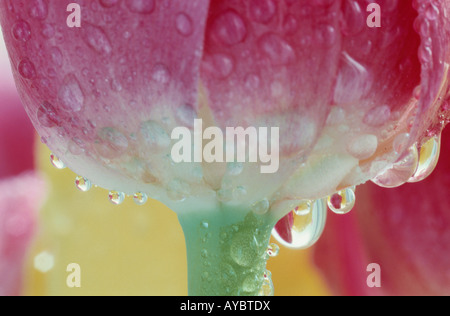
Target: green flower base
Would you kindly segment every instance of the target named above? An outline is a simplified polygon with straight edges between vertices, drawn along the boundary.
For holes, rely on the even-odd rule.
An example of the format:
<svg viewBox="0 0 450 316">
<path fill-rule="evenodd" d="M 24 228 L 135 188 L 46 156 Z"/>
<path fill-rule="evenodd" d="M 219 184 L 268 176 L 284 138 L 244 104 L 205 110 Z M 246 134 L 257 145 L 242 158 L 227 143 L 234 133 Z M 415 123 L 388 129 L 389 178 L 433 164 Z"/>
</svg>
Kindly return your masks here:
<svg viewBox="0 0 450 316">
<path fill-rule="evenodd" d="M 187 251 L 188 273 L 188 293 L 192 296 L 251 296 L 260 294 L 267 279 L 266 274 L 267 250 L 272 230 L 276 222 L 270 215 L 257 215 L 251 212 L 235 209 L 222 209 L 217 211 L 194 213 L 178 216 L 185 235 Z"/>
</svg>

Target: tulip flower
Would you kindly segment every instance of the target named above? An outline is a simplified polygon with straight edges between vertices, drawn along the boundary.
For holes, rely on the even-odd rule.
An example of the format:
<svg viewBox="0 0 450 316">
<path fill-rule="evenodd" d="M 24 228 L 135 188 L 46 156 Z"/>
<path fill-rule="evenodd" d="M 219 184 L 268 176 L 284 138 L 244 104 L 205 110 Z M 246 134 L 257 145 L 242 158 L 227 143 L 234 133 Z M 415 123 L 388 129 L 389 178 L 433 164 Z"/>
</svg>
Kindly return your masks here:
<svg viewBox="0 0 450 316">
<path fill-rule="evenodd" d="M 23 269 L 26 256 L 36 229 L 37 211 L 45 193 L 43 181 L 39 175 L 34 171 L 33 154 L 33 146 L 34 134 L 33 129 L 23 109 L 15 89 L 12 77 L 8 76 L 9 72 L 3 72 L 0 76 L 0 296 L 17 295 L 21 293 Z M 0 43 L 0 69 L 6 69 L 10 67 L 7 62 L 5 47 Z"/>
<path fill-rule="evenodd" d="M 92 184 L 108 189 L 111 202 L 119 205 L 128 194 L 140 205 L 150 197 L 165 203 L 176 213 L 185 234 L 187 248 L 189 293 L 196 295 L 247 295 L 272 292 L 269 274 L 265 269 L 267 257 L 277 252 L 268 242 L 274 226 L 282 218 L 275 231 L 276 238 L 293 247 L 307 247 L 317 240 L 324 227 L 327 203 L 337 213 L 348 212 L 354 201 L 354 187 L 371 180 L 387 188 L 422 179 L 431 171 L 432 163 L 422 164 L 425 144 L 439 135 L 446 122 L 447 79 L 449 62 L 447 1 L 378 1 L 379 6 L 370 6 L 368 1 L 273 1 L 160 1 L 152 0 L 94 1 L 88 6 L 80 2 L 41 0 L 2 1 L 0 5 L 0 18 L 17 86 L 27 112 L 43 141 L 53 151 L 55 165 L 67 166 L 80 175 L 75 182 L 80 189 L 88 190 Z"/>
</svg>

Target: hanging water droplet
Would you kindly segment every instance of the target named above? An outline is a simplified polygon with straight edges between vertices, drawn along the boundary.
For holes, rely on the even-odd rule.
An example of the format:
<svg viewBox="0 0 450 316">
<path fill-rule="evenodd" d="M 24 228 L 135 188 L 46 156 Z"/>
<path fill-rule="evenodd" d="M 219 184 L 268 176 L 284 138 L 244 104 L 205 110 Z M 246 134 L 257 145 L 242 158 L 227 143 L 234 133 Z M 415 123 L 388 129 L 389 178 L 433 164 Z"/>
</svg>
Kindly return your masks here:
<svg viewBox="0 0 450 316">
<path fill-rule="evenodd" d="M 201 227 L 205 229 L 207 229 L 209 227 L 209 223 L 208 222 L 204 220 L 204 221 L 201 222 Z"/>
<path fill-rule="evenodd" d="M 119 205 L 123 203 L 125 199 L 125 194 L 122 192 L 114 191 L 110 191 L 108 196 L 111 203 L 112 203 L 115 205 Z"/>
<path fill-rule="evenodd" d="M 313 245 L 320 237 L 324 229 L 327 215 L 327 206 L 326 199 L 320 199 L 311 203 L 311 207 L 309 212 L 305 211 L 303 212 L 294 210 L 281 220 L 277 224 L 272 232 L 272 236 L 282 245 L 289 248 L 298 249 L 304 249 Z"/>
<path fill-rule="evenodd" d="M 300 204 L 293 209 L 294 213 L 299 216 L 305 216 L 310 214 L 313 201 L 307 200 L 303 200 L 299 203 Z"/>
<path fill-rule="evenodd" d="M 79 176 L 77 178 L 76 176 L 75 182 L 76 186 L 80 191 L 85 192 L 89 191 L 92 187 L 91 181 L 83 177 Z"/>
<path fill-rule="evenodd" d="M 417 169 L 413 176 L 407 181 L 412 183 L 421 181 L 428 177 L 432 173 L 436 166 L 439 159 L 440 151 L 440 135 L 438 136 L 432 137 L 423 144 L 420 149 L 419 158 L 419 164 Z"/>
<path fill-rule="evenodd" d="M 355 187 L 350 187 L 352 188 L 347 188 L 336 193 L 328 197 L 327 201 L 329 206 L 330 210 L 337 214 L 346 214 L 352 210 L 355 204 L 356 199 L 355 192 Z"/>
<path fill-rule="evenodd" d="M 270 207 L 270 203 L 267 198 L 253 204 L 252 206 L 252 210 L 255 214 L 262 215 L 268 212 L 268 211 Z"/>
<path fill-rule="evenodd" d="M 418 151 L 416 145 L 413 145 L 408 151 L 406 155 L 402 159 L 397 162 L 390 168 L 375 177 L 371 181 L 381 187 L 389 188 L 393 188 L 402 185 L 408 181 L 412 177 L 416 171 L 418 166 Z"/>
<path fill-rule="evenodd" d="M 148 200 L 148 198 L 147 194 L 140 192 L 134 194 L 133 199 L 136 204 L 142 206 L 140 205 L 144 205 Z"/>
<path fill-rule="evenodd" d="M 264 273 L 263 279 L 263 283 L 261 288 L 258 294 L 258 296 L 273 296 L 274 294 L 274 287 L 271 276 L 271 272 L 267 270 Z"/>
<path fill-rule="evenodd" d="M 266 251 L 267 255 L 270 257 L 276 257 L 278 255 L 280 248 L 277 244 L 273 243 L 270 243 Z"/>
<path fill-rule="evenodd" d="M 65 169 L 66 167 L 65 163 L 58 158 L 58 157 L 53 154 L 50 155 L 50 160 L 53 166 L 58 169 Z"/>
</svg>

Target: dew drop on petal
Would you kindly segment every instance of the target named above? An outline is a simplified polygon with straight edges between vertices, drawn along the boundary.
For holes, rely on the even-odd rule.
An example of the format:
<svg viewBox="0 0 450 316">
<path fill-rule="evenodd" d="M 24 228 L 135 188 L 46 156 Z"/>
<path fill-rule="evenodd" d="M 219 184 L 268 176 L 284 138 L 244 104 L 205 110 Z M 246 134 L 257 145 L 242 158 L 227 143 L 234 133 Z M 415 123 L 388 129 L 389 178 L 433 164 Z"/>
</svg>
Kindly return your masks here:
<svg viewBox="0 0 450 316">
<path fill-rule="evenodd" d="M 133 199 L 136 204 L 141 206 L 145 204 L 148 200 L 148 198 L 147 194 L 140 192 L 138 192 L 134 194 Z"/>
<path fill-rule="evenodd" d="M 111 203 L 115 205 L 119 205 L 123 203 L 125 199 L 125 194 L 122 192 L 114 191 L 110 191 L 108 195 L 108 197 Z"/>
<path fill-rule="evenodd" d="M 155 5 L 155 1 L 153 0 L 126 0 L 126 4 L 130 11 L 135 13 L 148 14 L 152 13 L 154 9 Z"/>
<path fill-rule="evenodd" d="M 270 203 L 267 198 L 257 202 L 252 205 L 252 212 L 258 215 L 262 215 L 267 213 L 270 207 Z"/>
<path fill-rule="evenodd" d="M 179 13 L 176 18 L 176 28 L 179 33 L 184 36 L 188 36 L 192 34 L 193 30 L 193 24 L 191 19 L 187 14 L 183 13 Z"/>
<path fill-rule="evenodd" d="M 50 161 L 55 168 L 60 169 L 65 169 L 66 167 L 65 163 L 59 159 L 56 155 L 52 154 L 50 156 Z"/>
<path fill-rule="evenodd" d="M 34 79 L 36 76 L 36 70 L 34 65 L 30 60 L 26 58 L 20 62 L 18 66 L 18 70 L 21 76 L 26 79 Z"/>
<path fill-rule="evenodd" d="M 305 211 L 301 212 L 292 211 L 284 220 L 283 225 L 287 225 L 282 227 L 277 227 L 282 222 L 280 221 L 272 232 L 272 236 L 282 245 L 288 248 L 297 249 L 304 249 L 313 245 L 320 237 L 324 229 L 327 216 L 327 203 L 326 199 L 318 199 L 312 203 L 310 212 Z M 278 232 L 282 228 L 283 234 Z"/>
<path fill-rule="evenodd" d="M 355 188 L 351 187 L 352 188 L 347 188 L 336 193 L 328 197 L 327 201 L 329 206 L 330 210 L 337 214 L 346 214 L 352 210 L 354 206 L 356 201 Z"/>
<path fill-rule="evenodd" d="M 75 178 L 75 184 L 78 189 L 83 192 L 87 192 L 88 191 L 92 188 L 92 184 L 91 184 L 90 180 L 87 179 L 83 177 L 79 176 Z"/>
<path fill-rule="evenodd" d="M 436 166 L 438 162 L 440 153 L 440 136 L 435 136 L 430 138 L 421 146 L 419 154 L 419 161 L 417 170 L 414 174 L 408 181 L 413 183 L 421 181 L 425 179 L 432 173 Z"/>
<path fill-rule="evenodd" d="M 224 45 L 230 46 L 235 45 L 243 41 L 247 34 L 247 29 L 245 24 L 243 20 L 239 14 L 232 10 L 228 10 L 218 15 L 212 23 L 211 30 L 211 35 L 215 40 Z"/>
<path fill-rule="evenodd" d="M 19 20 L 13 25 L 12 32 L 13 36 L 17 41 L 26 42 L 31 39 L 31 28 L 29 24 L 29 23 L 23 20 Z"/>
</svg>

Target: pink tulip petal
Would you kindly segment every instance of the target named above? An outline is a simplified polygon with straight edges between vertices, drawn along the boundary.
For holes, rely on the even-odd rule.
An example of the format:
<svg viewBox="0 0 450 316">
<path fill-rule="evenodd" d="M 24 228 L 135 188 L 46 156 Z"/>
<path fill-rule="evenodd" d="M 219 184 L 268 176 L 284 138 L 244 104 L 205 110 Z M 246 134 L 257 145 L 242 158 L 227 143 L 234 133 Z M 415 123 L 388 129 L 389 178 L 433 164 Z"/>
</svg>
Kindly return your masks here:
<svg viewBox="0 0 450 316">
<path fill-rule="evenodd" d="M 417 12 L 409 1 L 381 1 L 383 24 L 381 28 L 367 28 L 365 19 L 361 19 L 367 5 L 367 1 L 344 1 L 342 9 L 344 17 L 341 26 L 341 58 L 334 88 L 333 105 L 321 138 L 305 166 L 299 169 L 285 187 L 282 195 L 292 198 L 321 198 L 344 188 L 363 183 L 373 178 L 399 159 L 414 142 L 420 143 L 426 131 L 443 120 L 436 114 L 441 107 L 448 88 L 447 76 L 450 51 L 446 34 L 449 29 L 448 20 L 443 18 L 447 14 L 448 8 L 443 0 L 434 4 L 441 14 L 432 21 L 429 16 L 427 1 L 416 2 L 420 7 Z M 424 57 L 423 52 L 425 45 L 433 57 L 433 63 Z M 422 29 L 428 22 L 431 26 L 427 30 L 428 37 Z"/>
<path fill-rule="evenodd" d="M 167 156 L 170 151 L 170 133 L 173 127 L 191 125 L 196 115 L 197 107 L 199 70 L 208 5 L 207 0 L 166 2 L 158 1 L 103 1 L 81 6 L 82 28 L 69 28 L 66 24 L 68 1 L 0 1 L 0 14 L 18 88 L 27 111 L 39 133 L 55 154 L 76 172 L 91 179 L 94 183 L 107 188 L 125 191 L 130 194 L 139 191 L 157 192 L 156 188 L 172 180 L 176 173 L 170 166 Z"/>
</svg>

